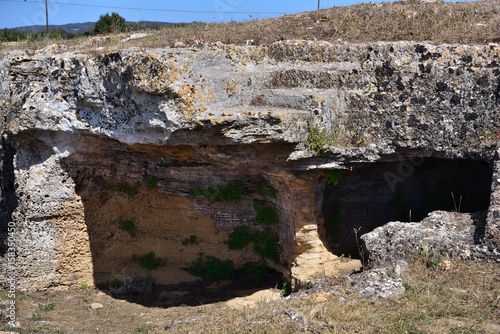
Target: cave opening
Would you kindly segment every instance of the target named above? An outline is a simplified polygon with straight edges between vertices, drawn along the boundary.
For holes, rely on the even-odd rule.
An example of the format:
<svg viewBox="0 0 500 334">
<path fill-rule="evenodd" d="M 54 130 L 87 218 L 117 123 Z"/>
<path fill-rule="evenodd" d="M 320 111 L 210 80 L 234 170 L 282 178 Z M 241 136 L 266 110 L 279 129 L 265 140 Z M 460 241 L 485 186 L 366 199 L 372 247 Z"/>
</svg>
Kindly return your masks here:
<svg viewBox="0 0 500 334">
<path fill-rule="evenodd" d="M 98 166 L 85 160 L 83 165 L 80 158 L 66 159 L 66 167 L 75 182 L 75 188 L 84 209 L 84 223 L 87 231 L 92 259 L 92 277 L 97 287 L 114 297 L 148 306 L 165 307 L 184 305 L 191 306 L 230 300 L 236 297 L 247 297 L 263 289 L 281 288 L 286 280 L 275 261 L 267 245 L 277 237 L 279 230 L 276 191 L 260 174 L 243 174 L 238 170 L 179 162 L 171 163 L 168 157 L 146 153 L 125 151 L 114 153 L 113 161 Z M 212 278 L 190 270 L 200 259 L 204 260 L 207 270 L 220 270 L 219 264 L 208 261 L 231 262 L 231 278 Z M 245 227 L 244 231 L 251 233 L 253 242 L 232 248 L 229 244 L 236 227 Z"/>
<path fill-rule="evenodd" d="M 322 212 L 328 247 L 335 255 L 342 256 L 360 257 L 356 238 L 391 221 L 412 222 L 421 221 L 430 212 L 438 210 L 467 213 L 486 211 L 489 205 L 491 192 L 492 169 L 489 163 L 481 161 L 457 159 L 420 158 L 393 162 L 381 162 L 362 165 L 343 172 L 336 182 L 331 182 L 325 186 Z"/>
</svg>

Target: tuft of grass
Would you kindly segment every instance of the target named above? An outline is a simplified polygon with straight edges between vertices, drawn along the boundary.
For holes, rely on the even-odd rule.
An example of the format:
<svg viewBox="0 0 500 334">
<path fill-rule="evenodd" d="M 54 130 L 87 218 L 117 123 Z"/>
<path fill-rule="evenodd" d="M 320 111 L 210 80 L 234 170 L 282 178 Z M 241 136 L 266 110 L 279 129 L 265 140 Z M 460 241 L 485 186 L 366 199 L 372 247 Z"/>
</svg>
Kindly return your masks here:
<svg viewBox="0 0 500 334">
<path fill-rule="evenodd" d="M 76 289 L 80 292 L 84 292 L 90 290 L 91 286 L 90 285 L 86 283 L 83 283 Z"/>
<path fill-rule="evenodd" d="M 50 311 L 54 309 L 55 308 L 55 304 L 53 303 L 43 304 L 39 303 L 39 311 L 44 312 Z"/>
</svg>

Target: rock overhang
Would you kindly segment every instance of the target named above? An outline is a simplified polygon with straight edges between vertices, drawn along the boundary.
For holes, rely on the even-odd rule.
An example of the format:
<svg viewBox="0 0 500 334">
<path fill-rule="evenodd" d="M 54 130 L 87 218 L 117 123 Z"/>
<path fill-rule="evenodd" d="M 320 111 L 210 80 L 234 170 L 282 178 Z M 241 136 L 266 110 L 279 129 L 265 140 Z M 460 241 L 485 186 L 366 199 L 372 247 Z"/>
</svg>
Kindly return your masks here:
<svg viewBox="0 0 500 334">
<path fill-rule="evenodd" d="M 285 255 L 282 260 L 290 275 L 303 278 L 324 267 L 329 254 L 321 237 L 323 221 L 321 210 L 325 179 L 321 170 L 353 168 L 363 164 L 387 161 L 403 161 L 413 158 L 475 159 L 495 164 L 498 158 L 497 147 L 499 126 L 500 50 L 497 44 L 472 46 L 406 42 L 353 44 L 304 41 L 286 41 L 267 46 L 230 46 L 215 44 L 199 49 L 124 50 L 104 55 L 38 55 L 34 57 L 22 53 L 4 54 L 0 62 L 0 104 L 3 116 L 1 123 L 4 138 L 12 143 L 18 157 L 26 166 L 15 173 L 16 182 L 32 183 L 41 169 L 46 169 L 47 184 L 54 183 L 77 197 L 102 183 L 142 181 L 153 174 L 168 186 L 161 191 L 186 198 L 188 189 L 196 185 L 188 177 L 199 178 L 201 184 L 216 186 L 216 182 L 200 175 L 209 172 L 217 182 L 230 183 L 239 178 L 265 182 L 277 189 L 282 198 L 274 202 L 282 218 L 279 233 Z M 26 201 L 12 214 L 29 230 L 30 211 L 38 207 L 50 217 L 63 202 L 62 198 L 48 194 L 48 198 L 35 205 Z M 310 148 L 310 129 L 326 133 L 325 152 L 316 155 Z M 34 191 L 33 187 L 19 185 L 15 197 Z M 492 237 L 498 229 L 495 216 L 491 213 L 490 224 Z M 316 270 L 306 265 L 317 257 Z M 57 251 L 48 256 L 54 261 L 61 256 Z M 62 233 L 56 228 L 53 237 L 59 240 Z M 54 270 L 61 276 L 67 275 L 64 268 Z M 50 173 L 66 175 L 60 178 L 52 178 Z M 490 203 L 495 206 L 496 194 Z"/>
</svg>

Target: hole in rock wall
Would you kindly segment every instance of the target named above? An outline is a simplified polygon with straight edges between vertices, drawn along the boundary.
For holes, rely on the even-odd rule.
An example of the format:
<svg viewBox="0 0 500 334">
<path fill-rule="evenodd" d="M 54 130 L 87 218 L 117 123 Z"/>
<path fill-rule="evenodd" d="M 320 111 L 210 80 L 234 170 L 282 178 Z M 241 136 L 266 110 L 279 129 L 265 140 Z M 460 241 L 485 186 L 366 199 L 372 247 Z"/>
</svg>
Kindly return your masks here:
<svg viewBox="0 0 500 334">
<path fill-rule="evenodd" d="M 360 166 L 344 172 L 335 186 L 332 182 L 325 187 L 323 207 L 324 223 L 328 245 L 334 254 L 359 258 L 354 229 L 360 228 L 357 237 L 391 221 L 412 222 L 421 221 L 429 213 L 436 210 L 467 212 L 484 211 L 488 209 L 490 199 L 492 171 L 490 165 L 486 162 L 467 160 L 451 160 L 432 158 L 420 158 L 396 162 L 383 162 Z"/>
<path fill-rule="evenodd" d="M 195 164 L 172 163 L 167 159 L 136 152 L 132 153 L 119 153 L 108 166 L 88 164 L 71 163 L 77 192 L 82 199 L 92 256 L 94 283 L 111 295 L 150 306 L 197 305 L 225 300 L 250 294 L 260 289 L 284 285 L 283 275 L 273 269 L 272 250 L 266 249 L 266 240 L 278 236 L 279 223 L 272 221 L 277 212 L 274 204 L 276 193 L 259 175 L 243 175 L 237 171 Z M 233 247 L 229 247 L 230 236 L 238 226 L 246 227 L 246 232 L 236 237 Z M 256 252 L 252 241 L 245 243 L 245 238 L 249 235 L 255 239 L 264 240 L 260 245 L 264 255 Z M 263 220 L 270 222 L 269 226 L 254 226 L 260 214 Z"/>
</svg>

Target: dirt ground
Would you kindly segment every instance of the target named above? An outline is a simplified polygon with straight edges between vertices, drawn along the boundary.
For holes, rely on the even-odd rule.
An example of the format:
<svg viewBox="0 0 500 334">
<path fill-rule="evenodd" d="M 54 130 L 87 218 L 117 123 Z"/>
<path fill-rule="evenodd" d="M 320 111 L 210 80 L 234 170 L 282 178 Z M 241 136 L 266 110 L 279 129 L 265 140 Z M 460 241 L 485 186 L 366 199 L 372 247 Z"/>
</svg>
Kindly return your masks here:
<svg viewBox="0 0 500 334">
<path fill-rule="evenodd" d="M 417 257 L 400 276 L 406 292 L 396 297 L 363 300 L 350 282 L 343 277 L 324 278 L 326 284 L 319 289 L 303 290 L 283 299 L 281 275 L 270 273 L 259 287 L 244 281 L 242 273 L 238 272 L 234 281 L 199 281 L 182 285 L 155 286 L 149 298 L 118 298 L 111 289 L 91 287 L 85 284 L 62 288 L 53 288 L 33 293 L 17 294 L 14 300 L 20 328 L 10 328 L 5 324 L 0 325 L 0 329 L 14 333 L 48 333 L 52 334 L 77 333 L 287 333 L 500 333 L 500 263 L 496 261 L 480 262 L 473 260 L 448 260 L 446 266 L 430 266 Z M 0 296 L 7 303 L 6 291 L 0 291 Z M 386 273 L 395 277 L 393 272 Z"/>
<path fill-rule="evenodd" d="M 186 283 L 154 286 L 153 291 L 149 296 L 119 296 L 114 288 L 95 287 L 84 284 L 79 286 L 55 288 L 33 293 L 17 293 L 15 300 L 17 309 L 15 314 L 20 322 L 21 328 L 10 328 L 6 323 L 4 329 L 16 333 L 151 333 L 163 332 L 170 322 L 199 318 L 207 308 L 229 308 L 233 309 L 254 308 L 258 302 L 267 302 L 281 298 L 283 279 L 281 274 L 269 269 L 268 275 L 258 284 L 247 278 L 243 270 L 236 271 L 234 281 L 214 281 L 202 279 Z M 6 303 L 8 291 L 0 291 L 2 298 Z"/>
</svg>

